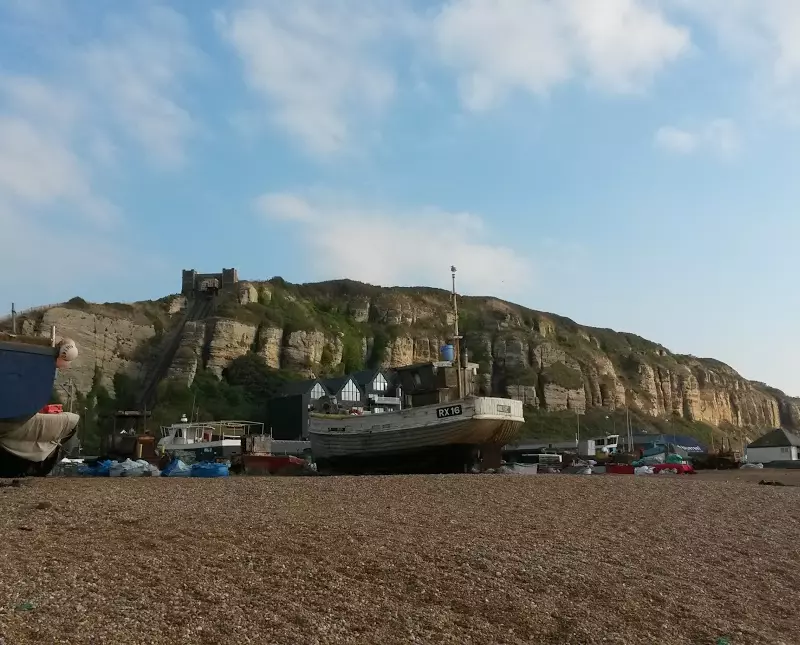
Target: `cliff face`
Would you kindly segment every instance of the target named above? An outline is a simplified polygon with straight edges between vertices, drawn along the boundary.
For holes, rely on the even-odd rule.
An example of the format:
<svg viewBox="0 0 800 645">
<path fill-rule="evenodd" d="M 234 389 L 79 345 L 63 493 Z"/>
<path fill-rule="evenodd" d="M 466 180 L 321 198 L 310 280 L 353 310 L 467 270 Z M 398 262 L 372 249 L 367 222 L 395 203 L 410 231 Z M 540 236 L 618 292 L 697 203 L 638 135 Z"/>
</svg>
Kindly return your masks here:
<svg viewBox="0 0 800 645">
<path fill-rule="evenodd" d="M 656 417 L 673 417 L 738 428 L 800 427 L 800 402 L 760 383 L 749 381 L 719 361 L 673 354 L 664 347 L 634 335 L 581 326 L 565 318 L 528 309 L 492 298 L 461 298 L 460 323 L 470 360 L 479 363 L 484 391 L 520 399 L 528 405 L 548 411 L 630 407 Z M 212 318 L 186 322 L 167 376 L 190 383 L 200 368 L 219 375 L 232 360 L 251 351 L 260 355 L 269 366 L 309 376 L 336 374 L 370 365 L 393 367 L 436 359 L 449 334 L 450 295 L 444 291 L 422 288 L 383 289 L 346 281 L 294 286 L 277 279 L 262 283 L 241 283 L 236 293 L 221 296 Z M 79 391 L 87 392 L 97 378 L 113 394 L 113 375 L 119 371 L 137 379 L 146 373 L 163 333 L 183 323 L 188 303 L 180 296 L 130 305 L 89 305 L 80 301 L 46 310 L 23 322 L 23 332 L 47 334 L 51 325 L 77 341 L 81 353 L 70 372 L 58 375 L 60 383 L 71 378 Z"/>
</svg>

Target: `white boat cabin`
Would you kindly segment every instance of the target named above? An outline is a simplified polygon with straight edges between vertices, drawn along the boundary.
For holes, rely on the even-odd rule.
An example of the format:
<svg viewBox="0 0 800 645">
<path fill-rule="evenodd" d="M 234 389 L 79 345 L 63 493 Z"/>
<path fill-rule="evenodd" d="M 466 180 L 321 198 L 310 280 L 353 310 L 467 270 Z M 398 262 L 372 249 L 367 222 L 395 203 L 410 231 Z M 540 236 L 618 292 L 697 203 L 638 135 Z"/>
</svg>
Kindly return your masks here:
<svg viewBox="0 0 800 645">
<path fill-rule="evenodd" d="M 594 441 L 596 450 L 608 454 L 613 454 L 619 452 L 619 435 L 607 435 L 604 437 L 595 438 Z"/>
<path fill-rule="evenodd" d="M 162 438 L 158 444 L 183 445 L 216 441 L 235 440 L 240 440 L 241 436 L 248 434 L 264 434 L 264 424 L 252 422 L 238 421 L 203 422 L 193 423 L 186 421 L 184 415 L 182 422 L 161 427 Z"/>
</svg>

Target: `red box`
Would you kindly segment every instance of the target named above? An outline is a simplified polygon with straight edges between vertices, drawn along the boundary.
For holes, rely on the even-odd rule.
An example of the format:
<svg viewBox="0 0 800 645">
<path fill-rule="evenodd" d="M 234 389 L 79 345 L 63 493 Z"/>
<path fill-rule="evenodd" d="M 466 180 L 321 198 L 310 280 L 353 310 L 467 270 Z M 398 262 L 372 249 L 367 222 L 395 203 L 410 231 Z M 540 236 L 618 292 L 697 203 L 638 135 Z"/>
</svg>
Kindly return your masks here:
<svg viewBox="0 0 800 645">
<path fill-rule="evenodd" d="M 59 414 L 63 413 L 63 404 L 49 404 L 44 406 L 40 412 L 40 413 L 45 414 Z"/>
<path fill-rule="evenodd" d="M 606 464 L 606 473 L 611 474 L 627 474 L 634 475 L 634 466 L 625 464 Z"/>
</svg>

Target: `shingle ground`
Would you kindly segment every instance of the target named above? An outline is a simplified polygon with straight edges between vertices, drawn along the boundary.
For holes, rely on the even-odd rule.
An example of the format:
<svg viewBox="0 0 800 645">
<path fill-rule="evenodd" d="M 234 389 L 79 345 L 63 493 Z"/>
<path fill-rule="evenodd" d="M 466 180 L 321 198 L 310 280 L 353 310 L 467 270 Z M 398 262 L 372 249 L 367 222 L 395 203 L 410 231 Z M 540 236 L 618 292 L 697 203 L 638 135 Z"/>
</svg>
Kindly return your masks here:
<svg viewBox="0 0 800 645">
<path fill-rule="evenodd" d="M 106 479 L 47 478 L 0 489 L 0 644 L 13 645 L 63 643 L 153 644 L 430 643 L 626 643 L 713 644 L 723 636 L 733 645 L 800 643 L 800 488 L 763 486 L 690 477 L 464 475 L 354 478 Z"/>
</svg>

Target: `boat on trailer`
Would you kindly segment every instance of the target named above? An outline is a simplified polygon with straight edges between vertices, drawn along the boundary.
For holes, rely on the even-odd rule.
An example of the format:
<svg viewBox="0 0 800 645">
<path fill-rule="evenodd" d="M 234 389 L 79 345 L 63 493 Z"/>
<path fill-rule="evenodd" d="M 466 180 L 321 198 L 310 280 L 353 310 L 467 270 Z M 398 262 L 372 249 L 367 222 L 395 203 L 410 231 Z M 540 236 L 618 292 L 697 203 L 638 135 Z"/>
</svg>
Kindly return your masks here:
<svg viewBox="0 0 800 645">
<path fill-rule="evenodd" d="M 525 422 L 522 402 L 511 399 L 479 395 L 477 364 L 468 362 L 459 349 L 458 306 L 455 285 L 455 267 L 451 267 L 453 281 L 452 296 L 453 343 L 441 348 L 442 360 L 394 369 L 394 386 L 396 394 L 405 402 L 405 409 L 392 411 L 349 413 L 331 397 L 324 397 L 315 402 L 316 409 L 309 414 L 308 434 L 313 457 L 320 473 L 437 473 L 468 472 L 477 467 L 483 470 L 500 467 L 502 446 L 514 440 Z"/>
<path fill-rule="evenodd" d="M 62 451 L 62 446 L 76 434 L 80 417 L 76 414 L 62 411 L 59 405 L 52 410 L 46 410 L 52 394 L 57 369 L 66 369 L 78 354 L 76 345 L 71 339 L 56 339 L 55 327 L 51 328 L 50 337 L 17 335 L 12 321 L 12 333 L 0 332 L 0 478 L 31 476 L 46 476 L 55 466 Z"/>
</svg>

